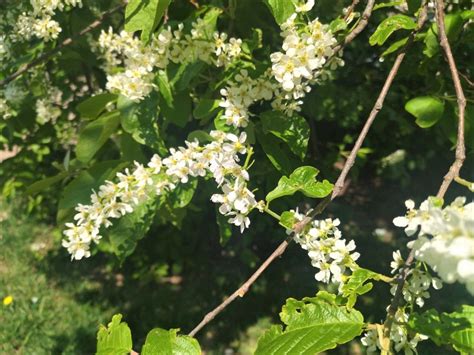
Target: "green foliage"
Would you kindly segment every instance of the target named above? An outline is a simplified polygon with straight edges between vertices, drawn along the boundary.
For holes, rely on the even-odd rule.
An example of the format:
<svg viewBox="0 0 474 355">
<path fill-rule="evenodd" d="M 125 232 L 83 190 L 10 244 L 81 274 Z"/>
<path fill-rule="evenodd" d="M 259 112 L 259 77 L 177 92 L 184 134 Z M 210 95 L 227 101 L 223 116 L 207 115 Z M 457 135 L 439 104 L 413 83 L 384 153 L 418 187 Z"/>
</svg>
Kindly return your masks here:
<svg viewBox="0 0 474 355">
<path fill-rule="evenodd" d="M 396 31 L 401 29 L 410 30 L 416 28 L 416 23 L 412 18 L 405 15 L 398 14 L 387 18 L 382 21 L 379 25 L 376 30 L 369 39 L 369 43 L 373 46 L 374 45 L 383 45 L 390 36 Z"/>
<path fill-rule="evenodd" d="M 319 295 L 311 298 L 305 298 L 301 301 L 290 298 L 283 307 L 279 317 L 286 327 L 277 325 L 270 328 L 259 340 L 256 355 L 263 354 L 267 355 L 272 354 L 290 353 L 301 354 L 315 354 L 335 347 L 351 340 L 362 332 L 364 322 L 362 314 L 354 309 L 350 310 L 343 306 L 337 305 L 334 299 Z"/>
<path fill-rule="evenodd" d="M 449 14 L 445 16 L 445 28 L 447 37 L 450 42 L 456 39 L 459 35 L 462 29 L 463 23 L 463 17 L 459 14 Z M 423 52 L 426 56 L 431 57 L 435 55 L 439 52 L 439 48 L 438 29 L 436 23 L 433 23 L 431 27 L 427 32 L 424 41 L 426 47 Z"/>
<path fill-rule="evenodd" d="M 76 110 L 81 114 L 81 118 L 88 120 L 94 119 L 98 117 L 104 110 L 108 104 L 112 102 L 117 100 L 118 96 L 116 94 L 108 93 L 102 93 L 97 95 L 90 97 L 86 99 L 77 105 Z"/>
<path fill-rule="evenodd" d="M 188 336 L 178 335 L 179 329 L 166 330 L 157 328 L 150 331 L 147 336 L 146 341 L 142 349 L 141 354 L 146 355 L 197 355 L 201 354 L 201 350 L 199 344 L 196 339 Z"/>
<path fill-rule="evenodd" d="M 120 122 L 120 114 L 117 110 L 103 115 L 99 118 L 86 125 L 79 135 L 79 139 L 75 150 L 77 159 L 84 163 L 88 163 L 116 130 Z"/>
<path fill-rule="evenodd" d="M 443 313 L 439 314 L 436 310 L 432 309 L 420 314 L 416 312 L 412 314 L 408 323 L 409 327 L 415 331 L 426 335 L 438 345 L 447 344 L 451 344 L 455 349 L 461 353 L 469 354 L 474 351 L 474 306 L 467 305 L 463 305 L 459 311 L 448 313 Z"/>
<path fill-rule="evenodd" d="M 121 322 L 122 317 L 121 313 L 113 316 L 112 321 L 106 326 L 101 325 L 97 335 L 97 355 L 122 355 L 129 354 L 132 349 L 132 338 L 130 329 L 126 323 Z"/>
<path fill-rule="evenodd" d="M 310 166 L 303 166 L 296 169 L 289 177 L 284 176 L 280 179 L 276 188 L 267 194 L 266 199 L 269 202 L 280 197 L 292 195 L 298 191 L 302 192 L 305 196 L 313 198 L 321 198 L 325 197 L 331 193 L 333 186 L 329 181 L 325 180 L 321 182 L 316 180 L 316 176 L 319 174 L 319 170 Z"/>
<path fill-rule="evenodd" d="M 443 115 L 444 111 L 444 102 L 434 97 L 428 96 L 424 96 L 422 97 L 417 97 L 410 100 L 405 104 L 405 109 L 416 118 L 415 122 L 419 127 L 424 128 L 428 128 L 436 124 L 440 120 Z"/>
<path fill-rule="evenodd" d="M 367 269 L 361 268 L 357 268 L 352 274 L 349 278 L 343 285 L 341 289 L 341 293 L 347 300 L 347 307 L 352 309 L 355 304 L 358 296 L 365 294 L 373 288 L 373 284 L 370 282 L 366 282 L 369 280 L 375 280 L 377 281 L 387 279 L 382 275 Z"/>
<path fill-rule="evenodd" d="M 264 0 L 265 4 L 268 6 L 274 17 L 277 23 L 280 24 L 284 23 L 288 18 L 295 10 L 294 4 L 293 4 L 292 0 Z"/>
<path fill-rule="evenodd" d="M 141 31 L 141 37 L 143 41 L 148 41 L 152 33 L 155 29 L 171 1 L 172 0 L 149 0 L 145 1 L 137 0 L 131 0 L 127 4 L 125 12 L 125 30 L 129 32 Z"/>
<path fill-rule="evenodd" d="M 308 124 L 304 118 L 296 114 L 289 117 L 280 112 L 274 111 L 269 111 L 261 114 L 261 120 L 264 134 L 270 133 L 287 144 L 292 152 L 302 160 L 303 160 L 306 154 L 309 139 L 310 129 Z"/>
</svg>

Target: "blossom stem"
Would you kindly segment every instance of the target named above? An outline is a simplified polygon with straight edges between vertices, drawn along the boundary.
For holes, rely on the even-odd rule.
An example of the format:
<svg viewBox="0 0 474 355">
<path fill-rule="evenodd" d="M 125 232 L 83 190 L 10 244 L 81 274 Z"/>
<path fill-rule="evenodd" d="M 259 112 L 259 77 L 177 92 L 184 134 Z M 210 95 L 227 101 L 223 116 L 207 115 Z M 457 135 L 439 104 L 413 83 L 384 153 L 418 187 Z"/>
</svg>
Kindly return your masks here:
<svg viewBox="0 0 474 355">
<path fill-rule="evenodd" d="M 265 207 L 264 211 L 271 216 L 279 221 L 280 221 L 281 217 L 275 212 L 271 210 L 267 207 Z"/>
<path fill-rule="evenodd" d="M 254 147 L 250 146 L 247 151 L 247 154 L 246 159 L 244 164 L 243 169 L 246 170 L 249 168 L 250 160 L 253 154 L 253 148 Z"/>
<path fill-rule="evenodd" d="M 466 187 L 472 192 L 474 192 L 474 182 L 471 182 L 462 178 L 458 176 L 454 178 L 455 181 L 461 185 Z"/>
</svg>

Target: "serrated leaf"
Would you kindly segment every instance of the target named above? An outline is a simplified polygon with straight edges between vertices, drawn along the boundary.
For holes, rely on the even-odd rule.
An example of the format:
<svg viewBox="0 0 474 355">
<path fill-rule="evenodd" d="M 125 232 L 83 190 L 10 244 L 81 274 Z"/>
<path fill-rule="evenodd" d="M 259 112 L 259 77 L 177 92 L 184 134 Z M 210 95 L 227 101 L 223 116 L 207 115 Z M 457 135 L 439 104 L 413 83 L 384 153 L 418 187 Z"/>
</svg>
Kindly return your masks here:
<svg viewBox="0 0 474 355">
<path fill-rule="evenodd" d="M 265 0 L 265 3 L 269 8 L 275 19 L 278 24 L 281 24 L 287 20 L 295 11 L 295 7 L 292 0 Z"/>
<path fill-rule="evenodd" d="M 467 305 L 463 305 L 460 310 L 456 312 L 439 314 L 436 310 L 431 309 L 421 314 L 417 313 L 412 313 L 408 322 L 409 328 L 416 332 L 427 335 L 438 345 L 448 344 L 453 346 L 458 352 L 470 353 L 474 351 L 474 306 Z"/>
<path fill-rule="evenodd" d="M 198 341 L 192 337 L 181 335 L 177 335 L 178 329 L 164 330 L 166 329 L 155 328 L 148 333 L 146 340 L 141 353 L 143 355 L 197 355 L 201 354 L 201 350 Z"/>
<path fill-rule="evenodd" d="M 408 101 L 405 105 L 405 110 L 412 114 L 416 119 L 415 123 L 422 128 L 428 128 L 436 124 L 439 119 L 443 116 L 444 110 L 444 102 L 441 100 L 434 97 L 428 96 L 424 96 L 420 97 L 417 97 Z"/>
<path fill-rule="evenodd" d="M 286 325 L 284 329 L 280 326 L 272 326 L 259 340 L 255 355 L 291 354 L 315 354 L 335 347 L 339 344 L 346 343 L 361 334 L 364 324 L 363 315 L 354 309 L 348 310 L 345 306 L 340 306 L 322 297 L 305 298 L 302 302 L 292 298 L 288 299 L 280 314 L 281 321 Z"/>
<path fill-rule="evenodd" d="M 124 27 L 127 32 L 141 31 L 141 40 L 148 41 L 152 33 L 156 28 L 166 9 L 172 0 L 149 0 L 145 1 L 141 0 L 130 0 L 125 10 L 125 23 Z"/>
<path fill-rule="evenodd" d="M 303 160 L 306 154 L 310 132 L 310 127 L 304 118 L 296 114 L 291 117 L 288 117 L 281 112 L 273 111 L 268 111 L 261 114 L 261 119 L 263 131 L 265 134 L 270 133 L 276 137 L 287 143 L 291 151 L 302 160 Z"/>
<path fill-rule="evenodd" d="M 373 285 L 372 283 L 365 283 L 369 280 L 381 280 L 385 276 L 367 269 L 359 268 L 354 271 L 350 277 L 342 286 L 341 291 L 342 295 L 348 299 L 347 303 L 347 307 L 351 308 L 354 306 L 358 296 L 366 293 L 372 289 Z"/>
<path fill-rule="evenodd" d="M 118 95 L 110 93 L 102 93 L 88 98 L 77 105 L 76 110 L 81 114 L 81 118 L 85 119 L 90 120 L 97 118 L 104 110 L 108 103 L 115 101 L 118 97 Z"/>
<path fill-rule="evenodd" d="M 122 316 L 120 313 L 113 316 L 112 320 L 107 327 L 101 325 L 97 335 L 97 355 L 121 355 L 130 354 L 132 347 L 132 339 L 131 332 L 127 324 L 128 323 L 121 322 Z"/>
<path fill-rule="evenodd" d="M 333 186 L 329 181 L 325 180 L 322 183 L 316 180 L 319 170 L 311 166 L 302 166 L 293 171 L 289 177 L 284 176 L 280 179 L 276 188 L 267 194 L 266 199 L 269 202 L 280 197 L 292 195 L 298 191 L 302 192 L 305 196 L 313 198 L 321 198 L 325 197 L 331 193 Z"/>
<path fill-rule="evenodd" d="M 89 162 L 110 137 L 116 130 L 120 122 L 120 114 L 117 110 L 112 112 L 107 113 L 85 126 L 79 135 L 79 136 L 75 151 L 78 160 L 85 163 Z"/>
<path fill-rule="evenodd" d="M 408 30 L 416 28 L 416 23 L 412 18 L 405 15 L 398 14 L 387 18 L 380 23 L 376 30 L 369 39 L 370 45 L 383 45 L 388 38 L 396 31 L 400 29 L 404 29 Z"/>
</svg>

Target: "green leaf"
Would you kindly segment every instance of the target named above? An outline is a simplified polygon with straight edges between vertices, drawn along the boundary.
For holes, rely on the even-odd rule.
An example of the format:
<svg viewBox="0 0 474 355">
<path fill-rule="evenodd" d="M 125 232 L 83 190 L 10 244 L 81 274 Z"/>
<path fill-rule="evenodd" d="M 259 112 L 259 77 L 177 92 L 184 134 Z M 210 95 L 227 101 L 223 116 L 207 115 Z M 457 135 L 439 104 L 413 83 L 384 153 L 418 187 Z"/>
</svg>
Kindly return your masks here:
<svg viewBox="0 0 474 355">
<path fill-rule="evenodd" d="M 109 103 L 118 99 L 118 95 L 110 93 L 102 93 L 88 98 L 77 105 L 76 110 L 81 114 L 81 118 L 91 120 L 97 118 L 103 111 L 107 105 Z"/>
<path fill-rule="evenodd" d="M 457 40 L 462 30 L 463 24 L 463 18 L 460 14 L 456 13 L 457 14 L 449 14 L 445 16 L 445 26 L 446 34 L 448 39 L 451 44 L 456 40 Z M 425 46 L 423 53 L 428 57 L 432 57 L 439 52 L 438 26 L 434 22 L 427 32 L 424 40 Z"/>
<path fill-rule="evenodd" d="M 296 159 L 292 159 L 290 151 L 286 144 L 284 144 L 278 139 L 274 136 L 270 134 L 263 134 L 261 130 L 257 130 L 257 137 L 258 141 L 262 147 L 267 157 L 275 168 L 282 174 L 289 174 L 294 168 L 298 166 L 298 162 Z"/>
<path fill-rule="evenodd" d="M 117 110 L 103 115 L 94 121 L 91 122 L 86 125 L 79 135 L 78 142 L 76 146 L 75 152 L 78 160 L 85 163 L 89 162 L 110 137 L 116 130 L 120 122 L 120 114 Z"/>
<path fill-rule="evenodd" d="M 195 130 L 197 131 L 193 131 L 188 134 L 187 141 L 192 142 L 196 140 L 201 144 L 211 142 L 213 141 L 213 139 L 208 132 L 201 130 Z"/>
<path fill-rule="evenodd" d="M 178 92 L 189 88 L 192 80 L 198 76 L 205 67 L 205 63 L 200 61 L 194 62 L 187 62 L 180 64 L 176 72 L 171 78 L 170 83 L 174 90 Z"/>
<path fill-rule="evenodd" d="M 442 100 L 429 96 L 425 96 L 421 97 L 417 97 L 408 101 L 405 105 L 405 110 L 412 114 L 416 119 L 415 123 L 422 128 L 428 128 L 434 125 L 443 116 L 444 110 L 444 103 Z"/>
<path fill-rule="evenodd" d="M 309 139 L 310 131 L 309 125 L 304 118 L 296 114 L 291 117 L 288 117 L 281 112 L 273 111 L 268 111 L 261 114 L 261 120 L 264 134 L 270 133 L 288 144 L 290 150 L 302 160 L 303 160 L 306 154 Z"/>
<path fill-rule="evenodd" d="M 280 218 L 279 224 L 285 228 L 289 230 L 292 230 L 296 221 L 295 217 L 294 212 L 286 211 L 284 212 L 283 212 Z"/>
<path fill-rule="evenodd" d="M 290 298 L 283 307 L 280 317 L 285 326 L 284 330 L 281 326 L 272 326 L 259 340 L 255 355 L 291 354 L 316 354 L 335 347 L 339 344 L 346 343 L 361 334 L 364 324 L 363 315 L 354 309 L 350 310 L 343 306 L 339 306 L 328 297 L 317 296 L 312 298 L 306 298 L 301 301 Z"/>
<path fill-rule="evenodd" d="M 69 173 L 67 172 L 60 172 L 58 174 L 35 182 L 28 187 L 25 192 L 28 195 L 32 195 L 42 191 L 59 182 L 69 175 Z"/>
<path fill-rule="evenodd" d="M 97 335 L 97 355 L 122 355 L 129 354 L 132 349 L 132 338 L 130 329 L 126 323 L 121 322 L 122 316 L 120 313 L 113 316 L 112 320 L 107 327 L 101 325 Z"/>
<path fill-rule="evenodd" d="M 90 196 L 93 189 L 97 190 L 99 186 L 109 179 L 115 176 L 115 174 L 129 164 L 118 160 L 99 162 L 87 170 L 83 171 L 63 189 L 60 200 L 59 200 L 57 217 L 58 223 L 63 223 L 67 218 L 72 218 L 72 214 L 75 206 L 80 203 L 85 204 L 90 203 Z"/>
<path fill-rule="evenodd" d="M 474 18 L 474 10 L 466 10 L 462 11 L 460 15 L 461 15 L 462 19 L 466 21 L 467 20 L 473 20 Z"/>
<path fill-rule="evenodd" d="M 350 277 L 342 286 L 341 291 L 342 295 L 348 299 L 347 303 L 347 307 L 351 308 L 354 306 L 358 296 L 364 294 L 368 292 L 372 289 L 373 285 L 372 283 L 365 283 L 369 280 L 380 280 L 384 278 L 384 276 L 367 269 L 359 268 L 354 271 Z"/>
<path fill-rule="evenodd" d="M 148 146 L 156 150 L 161 154 L 166 154 L 167 150 L 161 137 L 157 123 L 159 110 L 156 104 L 157 100 L 157 96 L 152 94 L 144 100 L 138 103 L 130 100 L 123 96 L 120 96 L 117 103 L 117 107 L 120 111 L 121 123 L 122 127 L 126 132 L 131 134 L 134 140 L 141 144 Z"/>
<path fill-rule="evenodd" d="M 160 70 L 156 76 L 156 78 L 158 85 L 160 94 L 164 99 L 166 103 L 169 107 L 173 107 L 173 95 L 171 86 L 169 82 L 168 77 L 166 72 L 162 70 Z"/>
<path fill-rule="evenodd" d="M 166 329 L 155 328 L 148 333 L 146 340 L 141 353 L 143 355 L 201 355 L 201 350 L 199 344 L 196 339 L 188 336 L 181 335 L 177 335 L 178 329 L 164 330 Z"/>
<path fill-rule="evenodd" d="M 305 196 L 313 198 L 321 198 L 325 197 L 331 193 L 333 186 L 329 181 L 325 180 L 322 183 L 316 180 L 319 170 L 311 166 L 303 166 L 296 169 L 289 177 L 284 176 L 280 179 L 276 188 L 266 195 L 266 200 L 269 202 L 275 199 L 285 196 L 291 195 L 300 190 Z"/>
<path fill-rule="evenodd" d="M 156 28 L 166 9 L 172 0 L 130 0 L 127 5 L 125 11 L 125 23 L 124 27 L 127 32 L 141 31 L 141 40 L 148 41 L 152 33 Z"/>
<path fill-rule="evenodd" d="M 219 241 L 221 245 L 221 246 L 225 246 L 230 239 L 232 235 L 232 230 L 231 226 L 228 222 L 228 217 L 223 216 L 218 210 L 217 206 L 216 209 L 216 221 L 218 226 L 219 234 Z"/>
<path fill-rule="evenodd" d="M 295 11 L 295 6 L 291 0 L 264 0 L 266 5 L 268 6 L 274 17 L 277 23 L 280 24 L 284 23 Z"/>
<path fill-rule="evenodd" d="M 405 37 L 391 44 L 381 55 L 383 57 L 387 56 L 387 55 L 392 53 L 396 51 L 402 47 L 407 43 L 408 39 L 408 37 Z"/>
<path fill-rule="evenodd" d="M 202 119 L 210 117 L 217 112 L 220 108 L 219 104 L 221 100 L 205 99 L 201 99 L 195 108 L 193 112 L 193 116 L 198 119 Z"/>
<path fill-rule="evenodd" d="M 423 0 L 407 0 L 407 4 L 409 12 L 409 13 L 413 14 L 420 8 L 422 1 Z"/>
<path fill-rule="evenodd" d="M 98 244 L 103 249 L 101 250 L 112 252 L 122 263 L 125 259 L 125 258 L 131 255 L 135 249 L 137 242 L 144 237 L 153 223 L 153 219 L 157 210 L 157 204 L 160 199 L 154 198 L 149 198 L 148 200 L 135 207 L 132 213 L 124 215 L 118 220 L 114 222 L 113 226 L 108 229 L 106 233 L 109 244 L 105 243 Z"/>
<path fill-rule="evenodd" d="M 191 117 L 192 102 L 188 91 L 184 92 L 181 92 L 175 95 L 174 105 L 170 106 L 165 102 L 161 105 L 162 113 L 166 122 L 172 123 L 177 126 L 182 128 L 186 126 L 189 121 Z"/>
<path fill-rule="evenodd" d="M 392 1 L 379 3 L 377 4 L 373 7 L 373 11 L 377 10 L 381 8 L 398 6 L 403 4 L 404 2 L 404 0 L 399 0 L 395 1 Z"/>
<path fill-rule="evenodd" d="M 438 345 L 448 344 L 453 346 L 457 350 L 462 353 L 472 353 L 474 350 L 474 306 L 467 305 L 463 305 L 460 310 L 456 312 L 439 314 L 436 310 L 431 309 L 421 314 L 416 313 L 412 313 L 408 322 L 408 326 L 413 331 L 427 335 Z"/>
<path fill-rule="evenodd" d="M 405 15 L 398 14 L 387 18 L 380 23 L 376 30 L 369 39 L 370 45 L 383 45 L 388 38 L 396 31 L 400 29 L 404 29 L 408 30 L 416 28 L 416 22 L 411 18 Z"/>
<path fill-rule="evenodd" d="M 338 18 L 334 20 L 329 24 L 329 28 L 332 33 L 335 33 L 339 31 L 345 30 L 347 27 L 347 23 L 344 19 L 340 18 Z"/>
</svg>

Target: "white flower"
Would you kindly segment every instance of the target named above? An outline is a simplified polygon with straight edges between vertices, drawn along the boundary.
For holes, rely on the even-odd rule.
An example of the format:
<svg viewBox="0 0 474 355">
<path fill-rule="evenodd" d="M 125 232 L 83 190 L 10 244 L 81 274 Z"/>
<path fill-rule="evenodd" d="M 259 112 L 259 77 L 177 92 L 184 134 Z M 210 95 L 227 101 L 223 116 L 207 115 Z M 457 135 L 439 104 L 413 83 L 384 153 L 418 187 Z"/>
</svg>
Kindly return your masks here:
<svg viewBox="0 0 474 355">
<path fill-rule="evenodd" d="M 298 12 L 307 12 L 311 10 L 314 6 L 315 2 L 314 0 L 308 0 L 308 1 L 301 3 L 300 1 L 295 7 L 295 11 Z"/>
</svg>

